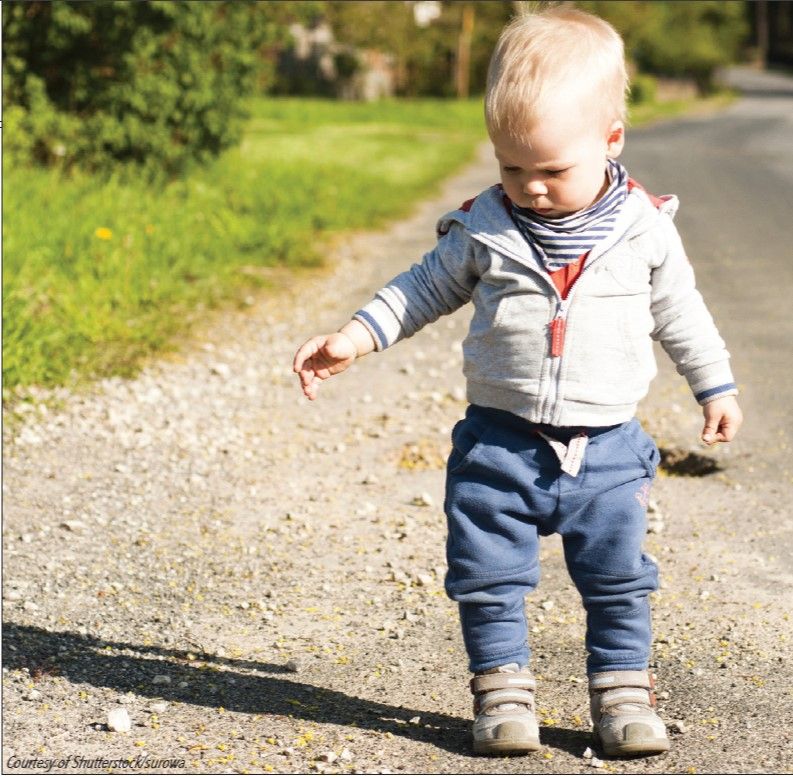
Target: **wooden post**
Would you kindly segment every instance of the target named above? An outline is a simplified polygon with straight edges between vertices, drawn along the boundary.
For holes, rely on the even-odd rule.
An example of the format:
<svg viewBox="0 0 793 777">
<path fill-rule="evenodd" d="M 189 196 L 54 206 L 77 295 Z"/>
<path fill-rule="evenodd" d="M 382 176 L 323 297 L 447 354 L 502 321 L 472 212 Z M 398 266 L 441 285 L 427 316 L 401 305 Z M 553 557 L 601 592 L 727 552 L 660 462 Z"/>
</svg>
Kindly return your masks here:
<svg viewBox="0 0 793 777">
<path fill-rule="evenodd" d="M 769 31 L 768 8 L 767 0 L 759 0 L 754 4 L 755 12 L 757 55 L 758 65 L 763 69 L 767 66 L 769 43 Z"/>
<path fill-rule="evenodd" d="M 468 98 L 470 85 L 470 65 L 472 36 L 474 25 L 475 11 L 472 3 L 465 3 L 462 8 L 461 26 L 458 40 L 456 70 L 456 89 L 458 98 Z"/>
</svg>

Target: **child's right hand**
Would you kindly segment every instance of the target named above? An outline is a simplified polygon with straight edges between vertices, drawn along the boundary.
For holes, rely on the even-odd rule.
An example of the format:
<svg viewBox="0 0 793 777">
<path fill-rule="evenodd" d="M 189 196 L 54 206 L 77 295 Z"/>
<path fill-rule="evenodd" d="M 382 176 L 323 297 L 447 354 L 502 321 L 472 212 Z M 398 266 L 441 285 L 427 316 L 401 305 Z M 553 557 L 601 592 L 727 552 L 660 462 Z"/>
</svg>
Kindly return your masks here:
<svg viewBox="0 0 793 777">
<path fill-rule="evenodd" d="M 358 355 L 356 345 L 348 334 L 337 332 L 332 334 L 316 336 L 305 342 L 298 350 L 294 358 L 293 369 L 299 376 L 303 393 L 310 400 L 315 400 L 321 382 L 345 370 L 354 362 Z"/>
</svg>

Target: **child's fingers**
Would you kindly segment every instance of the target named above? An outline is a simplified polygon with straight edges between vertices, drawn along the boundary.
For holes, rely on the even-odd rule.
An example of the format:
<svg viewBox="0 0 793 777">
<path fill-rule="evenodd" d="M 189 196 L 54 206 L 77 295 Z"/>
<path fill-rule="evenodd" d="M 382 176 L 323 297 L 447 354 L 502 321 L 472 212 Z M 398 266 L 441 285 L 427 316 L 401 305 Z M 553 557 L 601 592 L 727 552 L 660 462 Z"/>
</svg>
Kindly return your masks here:
<svg viewBox="0 0 793 777">
<path fill-rule="evenodd" d="M 319 386 L 323 379 L 319 376 L 309 360 L 306 365 L 298 374 L 300 381 L 302 390 L 304 394 L 308 399 L 312 400 L 316 399 Z"/>
<path fill-rule="evenodd" d="M 720 441 L 729 442 L 734 438 L 738 430 L 739 424 L 728 418 L 723 421 L 720 425 L 717 433 L 721 439 Z"/>
<path fill-rule="evenodd" d="M 701 438 L 706 444 L 711 445 L 716 442 L 721 441 L 716 437 L 720 434 L 718 430 L 718 423 L 714 420 L 710 420 L 705 423 L 702 431 Z"/>
<path fill-rule="evenodd" d="M 295 355 L 293 362 L 293 372 L 299 372 L 304 368 L 305 363 L 317 355 L 328 339 L 323 336 L 312 338 L 304 343 L 298 350 Z"/>
<path fill-rule="evenodd" d="M 703 428 L 702 436 L 702 440 L 709 445 L 720 442 L 730 442 L 735 436 L 738 430 L 738 424 L 729 418 L 720 418 L 722 419 L 708 421 Z"/>
</svg>

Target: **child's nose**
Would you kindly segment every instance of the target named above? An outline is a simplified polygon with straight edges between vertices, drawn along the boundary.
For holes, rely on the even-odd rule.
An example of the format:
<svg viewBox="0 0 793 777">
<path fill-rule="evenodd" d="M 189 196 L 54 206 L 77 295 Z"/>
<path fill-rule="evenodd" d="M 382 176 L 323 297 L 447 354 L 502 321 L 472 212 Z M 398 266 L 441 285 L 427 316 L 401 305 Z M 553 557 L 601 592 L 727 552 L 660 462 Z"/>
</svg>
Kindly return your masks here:
<svg viewBox="0 0 793 777">
<path fill-rule="evenodd" d="M 528 179 L 524 184 L 524 193 L 531 195 L 541 195 L 547 193 L 547 188 L 544 182 L 538 179 Z"/>
</svg>

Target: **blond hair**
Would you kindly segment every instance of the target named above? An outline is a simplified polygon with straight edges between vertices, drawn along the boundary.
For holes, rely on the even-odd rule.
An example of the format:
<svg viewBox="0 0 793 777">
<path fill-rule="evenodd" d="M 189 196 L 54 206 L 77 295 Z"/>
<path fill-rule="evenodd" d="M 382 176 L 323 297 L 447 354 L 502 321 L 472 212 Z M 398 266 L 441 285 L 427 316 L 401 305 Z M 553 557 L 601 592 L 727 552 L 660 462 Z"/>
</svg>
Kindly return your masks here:
<svg viewBox="0 0 793 777">
<path fill-rule="evenodd" d="M 554 98 L 566 98 L 584 101 L 584 110 L 594 110 L 600 114 L 605 125 L 626 118 L 626 96 L 628 81 L 622 38 L 609 23 L 591 14 L 571 8 L 557 6 L 546 10 L 517 17 L 502 32 L 490 61 L 485 100 L 485 116 L 489 134 L 505 134 L 514 139 L 525 141 L 527 133 L 548 109 Z"/>
</svg>

